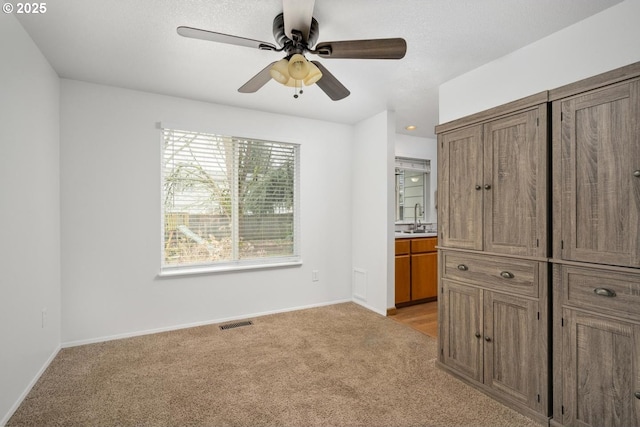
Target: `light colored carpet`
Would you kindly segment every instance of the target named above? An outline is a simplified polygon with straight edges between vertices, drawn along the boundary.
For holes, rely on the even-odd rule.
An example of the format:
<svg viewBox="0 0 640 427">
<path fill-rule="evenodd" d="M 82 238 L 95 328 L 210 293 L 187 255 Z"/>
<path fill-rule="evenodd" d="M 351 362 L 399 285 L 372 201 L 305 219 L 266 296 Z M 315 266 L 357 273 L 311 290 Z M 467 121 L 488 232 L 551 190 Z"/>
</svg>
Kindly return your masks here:
<svg viewBox="0 0 640 427">
<path fill-rule="evenodd" d="M 218 324 L 64 349 L 60 352 L 6 426 L 483 426 L 540 426 L 535 422 L 509 409 L 436 368 L 436 340 L 352 303 L 347 303 L 255 318 L 253 325 L 221 331 Z"/>
</svg>

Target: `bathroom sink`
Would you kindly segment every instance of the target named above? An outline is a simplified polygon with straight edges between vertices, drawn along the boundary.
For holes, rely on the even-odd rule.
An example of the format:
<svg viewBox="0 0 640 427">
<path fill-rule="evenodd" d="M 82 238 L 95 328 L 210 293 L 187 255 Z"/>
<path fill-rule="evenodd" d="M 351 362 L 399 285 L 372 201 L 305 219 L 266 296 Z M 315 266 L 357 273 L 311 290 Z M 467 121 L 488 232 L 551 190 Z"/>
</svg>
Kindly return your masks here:
<svg viewBox="0 0 640 427">
<path fill-rule="evenodd" d="M 405 230 L 401 231 L 395 233 L 397 234 L 423 234 L 435 236 L 437 233 L 436 231 L 420 230 Z"/>
</svg>

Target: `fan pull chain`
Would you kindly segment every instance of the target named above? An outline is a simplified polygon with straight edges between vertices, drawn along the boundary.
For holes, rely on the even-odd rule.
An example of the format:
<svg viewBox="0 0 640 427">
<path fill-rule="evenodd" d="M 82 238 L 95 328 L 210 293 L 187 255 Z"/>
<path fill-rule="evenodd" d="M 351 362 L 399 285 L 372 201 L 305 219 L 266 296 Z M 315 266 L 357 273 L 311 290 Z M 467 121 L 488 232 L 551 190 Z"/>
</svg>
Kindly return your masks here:
<svg viewBox="0 0 640 427">
<path fill-rule="evenodd" d="M 295 80 L 294 89 L 294 93 L 293 97 L 297 99 L 299 96 L 299 95 L 303 94 L 302 86 L 301 82 L 300 85 L 300 89 L 298 91 L 298 82 L 300 82 L 302 81 L 298 80 Z"/>
</svg>

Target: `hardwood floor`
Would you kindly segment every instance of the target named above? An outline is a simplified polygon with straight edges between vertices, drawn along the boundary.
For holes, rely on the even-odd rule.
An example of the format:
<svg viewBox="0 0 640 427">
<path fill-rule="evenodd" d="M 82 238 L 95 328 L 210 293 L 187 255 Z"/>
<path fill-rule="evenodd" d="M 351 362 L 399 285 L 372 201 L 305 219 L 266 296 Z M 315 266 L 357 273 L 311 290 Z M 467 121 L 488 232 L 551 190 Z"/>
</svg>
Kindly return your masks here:
<svg viewBox="0 0 640 427">
<path fill-rule="evenodd" d="M 438 328 L 437 301 L 414 305 L 397 309 L 396 313 L 389 316 L 391 319 L 407 325 L 423 333 L 432 337 L 437 338 Z"/>
</svg>

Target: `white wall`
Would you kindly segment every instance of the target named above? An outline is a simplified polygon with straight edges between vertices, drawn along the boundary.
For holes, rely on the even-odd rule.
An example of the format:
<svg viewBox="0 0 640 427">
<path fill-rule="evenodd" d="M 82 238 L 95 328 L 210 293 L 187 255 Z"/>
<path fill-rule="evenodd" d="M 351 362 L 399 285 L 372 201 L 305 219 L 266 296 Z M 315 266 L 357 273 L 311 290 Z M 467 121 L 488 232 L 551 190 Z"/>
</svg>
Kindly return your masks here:
<svg viewBox="0 0 640 427">
<path fill-rule="evenodd" d="M 393 255 L 394 191 L 394 159 L 395 117 L 394 113 L 385 111 L 359 123 L 355 127 L 351 180 L 353 199 L 353 208 L 351 222 L 353 249 L 353 288 L 355 301 L 381 314 L 386 314 L 386 309 L 394 306 L 394 259 Z"/>
<path fill-rule="evenodd" d="M 441 85 L 439 92 L 439 116 L 441 123 L 446 122 L 545 90 L 551 89 L 619 67 L 640 61 L 640 26 L 638 22 L 640 15 L 640 0 L 627 0 L 621 3 L 510 54 Z"/>
<path fill-rule="evenodd" d="M 426 211 L 427 222 L 437 223 L 437 212 L 435 208 L 435 202 L 434 193 L 437 189 L 437 139 L 429 138 L 416 137 L 403 134 L 395 134 L 395 156 L 412 158 L 427 159 L 431 161 L 431 172 L 429 175 L 429 198 Z"/>
<path fill-rule="evenodd" d="M 17 406 L 59 348 L 60 338 L 60 251 L 59 156 L 59 78 L 13 15 L 2 13 L 0 17 L 0 183 L 0 223 L 2 225 L 0 247 L 0 425 L 4 425 Z M 42 322 L 42 311 L 46 307 L 44 328 Z"/>
<path fill-rule="evenodd" d="M 301 119 L 62 79 L 61 84 L 61 198 L 62 220 L 62 343 L 68 345 L 156 330 L 335 302 L 351 299 L 351 162 L 353 127 L 306 119 Z M 301 143 L 301 248 L 303 267 L 297 267 L 157 279 L 160 266 L 160 146 L 161 140 L 157 122 L 167 122 L 199 130 L 208 130 L 224 134 Z M 320 282 L 311 282 L 311 270 L 319 270 Z"/>
</svg>

